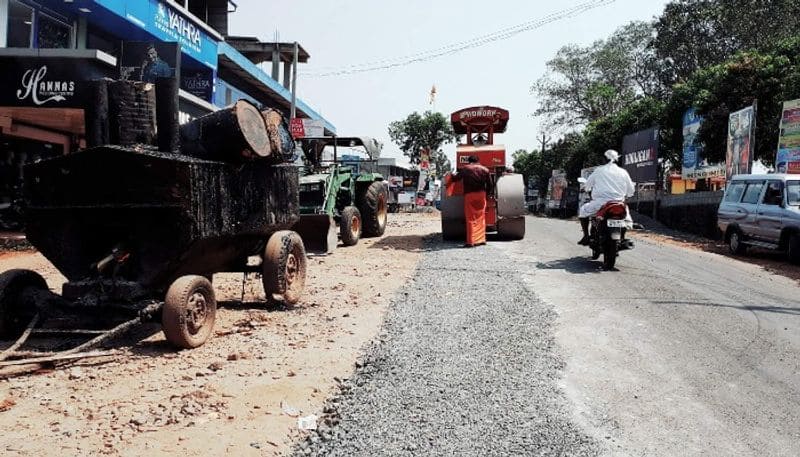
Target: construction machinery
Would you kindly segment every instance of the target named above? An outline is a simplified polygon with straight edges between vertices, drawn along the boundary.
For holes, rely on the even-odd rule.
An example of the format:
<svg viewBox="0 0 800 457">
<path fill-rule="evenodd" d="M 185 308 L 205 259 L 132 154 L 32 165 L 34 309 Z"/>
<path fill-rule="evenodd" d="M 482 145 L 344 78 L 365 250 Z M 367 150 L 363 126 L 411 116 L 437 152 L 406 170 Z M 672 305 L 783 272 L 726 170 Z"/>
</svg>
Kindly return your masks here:
<svg viewBox="0 0 800 457">
<path fill-rule="evenodd" d="M 296 227 L 310 252 L 330 253 L 335 249 L 340 238 L 344 246 L 354 246 L 362 237 L 377 237 L 383 235 L 386 227 L 388 208 L 388 193 L 387 184 L 381 174 L 360 170 L 360 161 L 344 160 L 339 154 L 339 148 L 356 148 L 364 151 L 368 157 L 367 162 L 374 162 L 379 158 L 382 146 L 377 140 L 369 137 L 319 137 L 302 139 L 301 143 L 306 163 L 307 173 L 300 178 L 300 221 Z M 332 154 L 332 158 L 325 159 L 326 150 Z"/>
<path fill-rule="evenodd" d="M 123 82 L 97 82 L 105 106 L 130 108 L 129 99 L 138 100 L 135 111 L 118 113 L 112 122 L 126 122 L 140 130 L 137 138 L 126 138 L 132 129 L 109 127 L 106 107 L 88 112 L 87 123 L 100 125 L 93 140 L 102 144 L 72 154 L 28 165 L 25 169 L 26 237 L 67 279 L 60 294 L 52 293 L 40 274 L 27 270 L 10 270 L 0 274 L 0 338 L 20 338 L 0 356 L 0 365 L 26 362 L 9 360 L 27 337 L 38 332 L 90 336 L 91 340 L 54 356 L 70 358 L 144 322 L 160 321 L 167 340 L 180 349 L 201 346 L 213 333 L 217 306 L 211 277 L 218 272 L 260 272 L 267 300 L 290 305 L 298 302 L 305 283 L 306 255 L 301 237 L 290 229 L 299 221 L 298 167 L 284 163 L 291 152 L 285 122 L 243 100 L 178 128 L 177 82 L 167 80 L 162 102 L 153 99 L 153 85 Z M 157 108 L 159 148 L 137 142 L 143 138 L 154 139 L 153 108 Z M 130 96 L 118 98 L 116 93 L 122 90 Z"/>
<path fill-rule="evenodd" d="M 525 185 L 522 175 L 510 172 L 507 167 L 505 146 L 494 143 L 495 135 L 505 133 L 509 119 L 509 112 L 501 108 L 489 106 L 480 106 L 463 109 L 452 113 L 451 122 L 456 135 L 465 135 L 466 142 L 458 145 L 456 151 L 456 169 L 458 170 L 468 165 L 469 156 L 477 156 L 479 163 L 491 170 L 492 190 L 487 196 L 486 222 L 487 232 L 495 232 L 499 238 L 507 240 L 518 240 L 525 237 Z M 466 235 L 463 190 L 463 184 L 459 181 L 452 181 L 447 179 L 441 202 L 442 232 L 444 240 L 464 240 Z"/>
</svg>

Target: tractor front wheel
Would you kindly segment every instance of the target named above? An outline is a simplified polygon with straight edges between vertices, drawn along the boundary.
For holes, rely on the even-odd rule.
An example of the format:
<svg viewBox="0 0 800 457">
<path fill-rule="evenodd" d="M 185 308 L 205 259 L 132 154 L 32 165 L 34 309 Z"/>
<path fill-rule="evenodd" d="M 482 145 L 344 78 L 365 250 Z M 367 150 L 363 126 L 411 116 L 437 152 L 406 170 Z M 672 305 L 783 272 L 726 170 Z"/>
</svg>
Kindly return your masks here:
<svg viewBox="0 0 800 457">
<path fill-rule="evenodd" d="M 383 182 L 375 181 L 369 185 L 361 197 L 359 204 L 359 210 L 362 216 L 363 222 L 363 232 L 365 237 L 378 237 L 383 235 L 386 229 L 388 208 L 388 192 Z"/>
<path fill-rule="evenodd" d="M 352 246 L 357 244 L 360 238 L 362 230 L 362 220 L 360 212 L 355 206 L 349 206 L 344 208 L 341 214 L 340 227 L 341 238 L 344 245 L 347 246 Z"/>
</svg>

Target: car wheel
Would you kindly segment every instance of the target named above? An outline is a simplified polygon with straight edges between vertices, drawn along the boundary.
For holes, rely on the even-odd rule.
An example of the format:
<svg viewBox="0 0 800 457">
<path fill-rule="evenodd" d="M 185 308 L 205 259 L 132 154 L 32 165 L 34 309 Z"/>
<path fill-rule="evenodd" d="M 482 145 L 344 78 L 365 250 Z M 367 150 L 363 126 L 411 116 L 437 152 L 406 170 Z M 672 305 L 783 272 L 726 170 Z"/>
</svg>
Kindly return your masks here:
<svg viewBox="0 0 800 457">
<path fill-rule="evenodd" d="M 743 242 L 743 236 L 740 230 L 734 228 L 729 236 L 729 244 L 728 242 L 730 252 L 734 255 L 744 255 L 746 251 L 746 246 Z"/>
</svg>

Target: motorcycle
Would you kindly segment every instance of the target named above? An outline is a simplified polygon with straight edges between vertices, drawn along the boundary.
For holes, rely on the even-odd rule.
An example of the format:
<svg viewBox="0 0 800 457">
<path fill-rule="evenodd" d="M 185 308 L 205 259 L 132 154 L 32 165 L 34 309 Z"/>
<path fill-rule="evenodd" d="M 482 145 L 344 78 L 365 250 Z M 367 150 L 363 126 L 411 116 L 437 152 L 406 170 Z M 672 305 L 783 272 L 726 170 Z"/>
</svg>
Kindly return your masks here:
<svg viewBox="0 0 800 457">
<path fill-rule="evenodd" d="M 621 201 L 612 201 L 605 204 L 590 220 L 590 242 L 589 246 L 592 250 L 592 259 L 597 260 L 602 254 L 603 258 L 603 268 L 608 271 L 614 268 L 619 251 L 633 249 L 633 243 L 625 238 L 627 230 L 634 228 L 634 224 L 627 219 L 628 211 L 627 205 Z"/>
</svg>

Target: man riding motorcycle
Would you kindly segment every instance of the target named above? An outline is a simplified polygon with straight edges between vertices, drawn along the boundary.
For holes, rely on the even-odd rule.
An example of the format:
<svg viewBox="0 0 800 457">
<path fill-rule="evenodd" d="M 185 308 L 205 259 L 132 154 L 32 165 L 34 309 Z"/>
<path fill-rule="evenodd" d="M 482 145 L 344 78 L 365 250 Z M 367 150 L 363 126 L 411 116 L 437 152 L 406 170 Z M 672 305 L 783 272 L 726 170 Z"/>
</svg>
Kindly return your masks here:
<svg viewBox="0 0 800 457">
<path fill-rule="evenodd" d="M 584 185 L 587 191 L 591 191 L 592 200 L 581 206 L 579 212 L 579 218 L 584 237 L 577 244 L 589 246 L 590 242 L 589 227 L 591 218 L 609 201 L 624 201 L 626 197 L 632 197 L 635 192 L 635 186 L 626 170 L 618 166 L 616 162 L 619 158 L 619 153 L 614 150 L 607 150 L 604 155 L 609 161 L 609 163 L 596 169 L 587 179 Z"/>
</svg>

